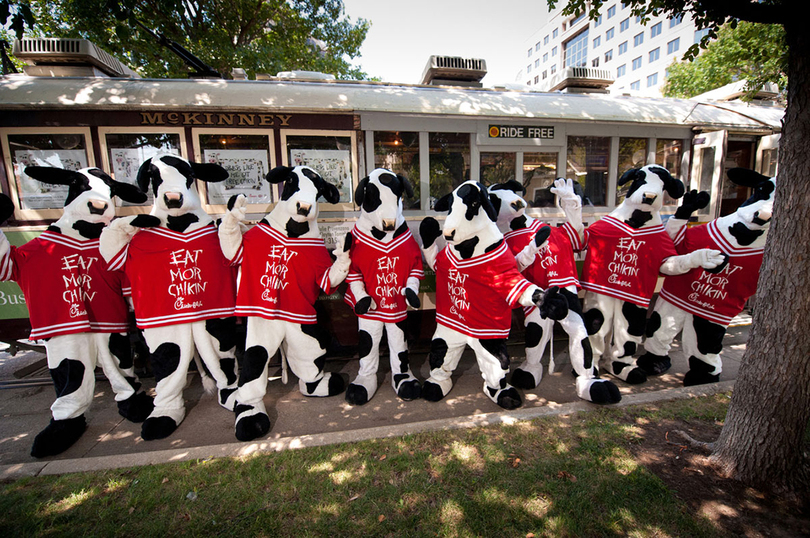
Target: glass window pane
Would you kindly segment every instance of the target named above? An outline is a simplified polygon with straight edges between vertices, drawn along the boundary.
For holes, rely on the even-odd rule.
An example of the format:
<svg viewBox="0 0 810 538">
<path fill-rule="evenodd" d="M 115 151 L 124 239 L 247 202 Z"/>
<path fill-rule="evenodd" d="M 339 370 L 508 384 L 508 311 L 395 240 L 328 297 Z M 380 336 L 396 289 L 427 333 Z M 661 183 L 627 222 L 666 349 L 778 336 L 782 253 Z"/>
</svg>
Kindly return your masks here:
<svg viewBox="0 0 810 538">
<path fill-rule="evenodd" d="M 419 134 L 415 132 L 374 132 L 374 158 L 375 168 L 384 168 L 406 177 L 413 186 L 415 199 L 406 198 L 403 202 L 404 209 L 420 209 L 420 172 L 419 149 Z"/>
<path fill-rule="evenodd" d="M 265 178 L 270 169 L 270 148 L 268 136 L 262 135 L 211 134 L 200 135 L 200 146 L 204 162 L 218 163 L 229 171 L 229 178 L 221 183 L 206 183 L 208 204 L 225 205 L 233 195 L 244 194 L 249 204 L 269 204 L 275 200 L 274 192 L 277 188 L 267 182 Z"/>
<path fill-rule="evenodd" d="M 776 170 L 778 155 L 778 151 L 777 147 L 772 149 L 767 149 L 762 151 L 762 174 L 773 178 L 776 174 Z"/>
<path fill-rule="evenodd" d="M 700 173 L 699 184 L 697 188 L 700 191 L 705 191 L 711 193 L 712 183 L 715 166 L 715 160 L 716 148 L 712 146 L 701 149 L 700 155 Z M 711 211 L 711 204 L 698 212 L 699 215 L 708 215 Z"/>
<path fill-rule="evenodd" d="M 24 172 L 25 166 L 49 166 L 71 170 L 89 167 L 84 133 L 63 133 L 61 134 L 9 134 L 8 140 L 21 209 L 55 209 L 63 207 L 68 191 L 68 186 L 46 184 L 28 177 Z"/>
<path fill-rule="evenodd" d="M 309 166 L 319 173 L 324 179 L 337 187 L 340 192 L 340 203 L 351 203 L 353 198 L 352 179 L 352 145 L 350 136 L 289 135 L 286 139 L 286 148 L 290 166 Z"/>
<path fill-rule="evenodd" d="M 480 155 L 480 174 L 481 182 L 487 186 L 516 179 L 516 152 L 482 152 Z"/>
<path fill-rule="evenodd" d="M 176 133 L 106 133 L 105 138 L 110 166 L 110 174 L 117 181 L 137 185 L 137 172 L 142 163 L 160 153 L 165 153 L 180 156 L 180 135 Z M 148 199 L 143 205 L 153 205 L 153 192 L 149 189 Z M 122 201 L 123 206 L 138 205 Z"/>
<path fill-rule="evenodd" d="M 607 202 L 606 196 L 610 147 L 610 137 L 589 137 L 569 136 L 567 150 L 567 178 L 576 179 L 583 188 L 586 199 L 582 201 L 584 205 L 605 206 Z"/>
<path fill-rule="evenodd" d="M 523 160 L 523 184 L 526 189 L 524 197 L 530 207 L 555 207 L 554 195 L 548 190 L 552 185 L 557 176 L 557 153 L 524 153 Z"/>
<path fill-rule="evenodd" d="M 681 169 L 681 158 L 683 151 L 683 141 L 676 139 L 658 139 L 656 149 L 656 163 L 667 169 L 673 177 L 677 178 L 682 180 Z M 665 193 L 663 205 L 677 205 L 678 202 Z"/>
<path fill-rule="evenodd" d="M 626 171 L 635 168 L 640 168 L 646 165 L 647 153 L 647 138 L 619 138 L 619 150 L 617 168 L 617 179 Z M 617 206 L 623 201 L 630 187 L 630 183 L 623 186 L 617 186 L 616 201 Z"/>
<path fill-rule="evenodd" d="M 470 133 L 429 133 L 430 205 L 431 210 L 437 200 L 450 192 L 460 184 L 470 179 L 470 164 L 471 160 L 470 139 Z"/>
</svg>

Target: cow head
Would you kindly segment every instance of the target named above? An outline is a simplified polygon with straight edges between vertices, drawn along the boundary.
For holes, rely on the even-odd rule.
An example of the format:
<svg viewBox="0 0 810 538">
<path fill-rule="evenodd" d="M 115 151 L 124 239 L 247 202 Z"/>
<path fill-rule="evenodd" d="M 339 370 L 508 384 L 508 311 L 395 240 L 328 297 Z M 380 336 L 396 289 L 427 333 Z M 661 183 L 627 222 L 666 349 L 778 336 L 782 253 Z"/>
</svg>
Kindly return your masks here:
<svg viewBox="0 0 810 538">
<path fill-rule="evenodd" d="M 371 235 L 379 240 L 396 231 L 404 223 L 403 210 L 403 196 L 414 197 L 413 188 L 406 177 L 381 168 L 373 170 L 370 175 L 360 181 L 355 192 L 355 202 L 362 209 L 357 225 L 360 230 Z"/>
<path fill-rule="evenodd" d="M 68 195 L 65 201 L 63 216 L 54 224 L 63 233 L 89 239 L 98 237 L 103 227 L 109 224 L 115 213 L 115 207 L 112 198 L 116 196 L 130 203 L 144 203 L 148 197 L 134 185 L 116 181 L 98 168 L 86 168 L 76 171 L 52 167 L 28 166 L 24 171 L 26 175 L 43 183 L 68 186 Z"/>
<path fill-rule="evenodd" d="M 462 184 L 449 194 L 439 199 L 433 208 L 437 211 L 447 211 L 448 215 L 444 222 L 442 232 L 447 243 L 454 246 L 459 253 L 465 258 L 472 256 L 474 247 L 488 247 L 492 241 L 502 239 L 502 235 L 496 225 L 498 215 L 490 200 L 488 191 L 481 183 L 470 180 Z"/>
<path fill-rule="evenodd" d="M 322 197 L 329 203 L 338 203 L 340 194 L 337 188 L 323 179 L 314 169 L 304 166 L 289 167 L 279 166 L 270 171 L 266 178 L 269 183 L 276 184 L 283 183 L 283 187 L 280 200 L 267 218 L 273 226 L 291 237 L 300 237 L 312 230 L 317 230 L 318 198 Z"/>
<path fill-rule="evenodd" d="M 646 225 L 660 224 L 660 210 L 663 204 L 664 193 L 675 199 L 681 198 L 684 194 L 685 190 L 683 183 L 678 179 L 674 178 L 665 168 L 657 165 L 649 165 L 639 169 L 629 169 L 617 180 L 620 187 L 630 182 L 630 187 L 625 199 L 611 214 L 634 228 L 640 228 Z"/>
<path fill-rule="evenodd" d="M 767 233 L 772 215 L 773 209 L 773 202 L 776 186 L 776 178 L 771 178 L 748 169 L 740 168 L 732 168 L 727 171 L 728 178 L 735 184 L 753 189 L 752 195 L 738 208 L 736 212 L 726 218 L 729 222 L 723 224 L 728 226 L 728 231 L 742 247 L 750 245 L 757 239 Z"/>
<path fill-rule="evenodd" d="M 492 185 L 488 188 L 490 201 L 497 213 L 497 224 L 499 229 L 504 232 L 525 227 L 527 220 L 525 216 L 525 211 L 527 207 L 527 202 L 521 197 L 525 193 L 525 189 L 522 184 L 515 180 L 506 181 L 508 182 Z"/>
</svg>

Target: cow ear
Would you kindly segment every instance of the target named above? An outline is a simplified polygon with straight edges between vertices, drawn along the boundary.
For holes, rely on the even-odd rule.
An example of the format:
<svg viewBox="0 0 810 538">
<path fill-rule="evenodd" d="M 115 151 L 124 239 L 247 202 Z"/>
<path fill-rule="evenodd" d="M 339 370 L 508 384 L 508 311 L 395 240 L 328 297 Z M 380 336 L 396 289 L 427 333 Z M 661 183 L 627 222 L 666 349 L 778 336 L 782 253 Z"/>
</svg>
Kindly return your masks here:
<svg viewBox="0 0 810 538">
<path fill-rule="evenodd" d="M 136 186 L 128 183 L 114 181 L 110 186 L 111 194 L 129 203 L 136 204 L 141 204 L 147 201 L 148 198 L 146 194 Z"/>
<path fill-rule="evenodd" d="M 769 177 L 758 173 L 752 170 L 744 168 L 730 168 L 726 173 L 730 180 L 737 185 L 752 188 L 769 179 Z"/>
<path fill-rule="evenodd" d="M 669 179 L 664 181 L 664 189 L 673 199 L 678 199 L 684 196 L 685 192 L 685 187 L 682 181 L 669 175 Z"/>
<path fill-rule="evenodd" d="M 13 215 L 15 209 L 14 205 L 12 201 L 9 197 L 2 193 L 0 193 L 0 224 L 3 224 L 7 219 Z"/>
<path fill-rule="evenodd" d="M 152 164 L 152 158 L 145 160 L 139 168 L 136 180 L 137 184 L 141 191 L 148 192 L 149 185 L 153 178 L 153 174 L 158 170 Z"/>
<path fill-rule="evenodd" d="M 521 195 L 525 194 L 526 190 L 522 184 L 516 180 L 512 179 L 503 184 L 505 188 L 514 192 L 517 194 Z"/>
<path fill-rule="evenodd" d="M 272 184 L 276 184 L 281 183 L 287 180 L 287 179 L 293 171 L 293 167 L 279 166 L 270 171 L 265 178 L 268 182 Z"/>
<path fill-rule="evenodd" d="M 355 198 L 355 203 L 358 207 L 362 205 L 365 193 L 366 186 L 367 186 L 369 181 L 369 177 L 364 177 L 366 178 L 361 179 L 356 189 L 354 194 Z"/>
<path fill-rule="evenodd" d="M 410 182 L 405 176 L 396 173 L 396 176 L 400 181 L 403 187 L 405 193 L 407 197 L 411 199 L 414 198 L 414 192 L 413 187 Z"/>
<path fill-rule="evenodd" d="M 340 200 L 340 193 L 337 187 L 330 183 L 326 181 L 324 181 L 322 186 L 319 190 L 318 194 L 324 198 L 327 202 L 331 204 L 337 204 Z"/>
<path fill-rule="evenodd" d="M 228 171 L 220 165 L 215 163 L 201 163 L 189 162 L 194 174 L 194 177 L 207 183 L 215 183 L 225 181 L 229 176 Z"/>
<path fill-rule="evenodd" d="M 53 167 L 31 166 L 27 166 L 24 170 L 25 174 L 41 182 L 56 185 L 80 185 L 83 183 L 88 183 L 88 179 L 82 174 L 76 171 Z"/>
<path fill-rule="evenodd" d="M 640 169 L 630 169 L 625 172 L 622 175 L 618 180 L 617 183 L 620 186 L 624 185 L 629 182 L 633 181 L 638 178 L 642 173 Z"/>
<path fill-rule="evenodd" d="M 483 185 L 483 184 L 478 183 L 479 191 L 479 198 L 481 206 L 484 210 L 491 221 L 495 222 L 497 221 L 498 211 L 494 207 L 490 200 L 490 196 L 488 190 Z"/>
<path fill-rule="evenodd" d="M 453 196 L 452 192 L 437 200 L 434 205 L 433 209 L 438 212 L 442 212 L 449 211 L 451 206 Z"/>
<path fill-rule="evenodd" d="M 90 168 L 86 172 L 102 180 L 107 186 L 112 186 L 115 182 L 113 178 L 99 168 Z"/>
</svg>

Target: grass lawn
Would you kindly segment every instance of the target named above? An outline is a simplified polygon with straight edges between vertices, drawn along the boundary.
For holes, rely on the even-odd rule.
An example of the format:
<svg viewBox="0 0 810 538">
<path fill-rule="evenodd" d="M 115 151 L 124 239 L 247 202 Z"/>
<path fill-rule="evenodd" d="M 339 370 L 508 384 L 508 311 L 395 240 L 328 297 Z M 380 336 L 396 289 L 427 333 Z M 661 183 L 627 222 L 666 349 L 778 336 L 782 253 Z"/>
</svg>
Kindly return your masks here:
<svg viewBox="0 0 810 538">
<path fill-rule="evenodd" d="M 0 485 L 0 536 L 58 535 L 115 536 L 201 535 L 206 536 L 444 536 L 715 536 L 721 533 L 706 519 L 694 514 L 654 475 L 635 462 L 629 449 L 642 441 L 642 424 L 665 419 L 716 422 L 726 415 L 728 393 L 703 398 L 618 409 L 600 409 L 572 416 L 446 432 L 425 433 L 398 438 L 302 449 L 238 459 L 216 459 L 101 472 L 30 478 Z"/>
</svg>

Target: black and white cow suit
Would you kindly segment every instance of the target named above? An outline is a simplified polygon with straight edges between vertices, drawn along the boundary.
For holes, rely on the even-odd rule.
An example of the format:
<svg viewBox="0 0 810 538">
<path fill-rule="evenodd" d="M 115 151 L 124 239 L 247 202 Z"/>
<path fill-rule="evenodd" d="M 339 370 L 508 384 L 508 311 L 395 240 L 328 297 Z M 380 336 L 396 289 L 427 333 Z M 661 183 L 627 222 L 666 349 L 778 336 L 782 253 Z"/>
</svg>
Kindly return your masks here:
<svg viewBox="0 0 810 538">
<path fill-rule="evenodd" d="M 519 271 L 531 282 L 543 288 L 558 286 L 561 294 L 568 301 L 568 315 L 558 321 L 569 337 L 569 355 L 576 377 L 576 390 L 579 397 L 588 401 L 601 404 L 618 402 L 622 398 L 617 386 L 608 380 L 597 377 L 590 343 L 582 316 L 582 311 L 577 293 L 579 284 L 572 242 L 577 242 L 577 230 L 582 228 L 581 199 L 574 191 L 574 181 L 558 178 L 550 190 L 557 195 L 568 222 L 561 227 L 550 227 L 539 220 L 525 214 L 527 205 L 520 196 L 524 191 L 523 185 L 515 180 L 489 187 L 490 197 L 498 212 L 498 226 L 516 259 Z M 513 372 L 510 382 L 514 387 L 533 390 L 541 382 L 543 369 L 541 360 L 547 345 L 553 336 L 554 320 L 541 316 L 538 307 L 524 308 L 526 333 L 526 360 Z M 548 240 L 538 245 L 538 231 L 544 228 L 548 231 Z M 549 372 L 553 371 L 554 357 L 549 358 Z"/>
<path fill-rule="evenodd" d="M 631 169 L 624 173 L 618 181 L 619 186 L 632 182 L 625 199 L 616 209 L 579 234 L 582 243 L 573 247 L 588 249 L 580 282 L 586 291 L 584 301 L 584 318 L 595 360 L 601 360 L 607 372 L 631 384 L 646 382 L 645 372 L 636 366 L 634 354 L 644 335 L 647 308 L 654 291 L 659 273 L 665 275 L 683 274 L 696 267 L 713 268 L 723 262 L 724 257 L 718 250 L 702 249 L 683 255 L 677 255 L 674 245 L 661 220 L 660 213 L 665 192 L 677 199 L 684 195 L 684 185 L 661 166 L 649 165 L 639 169 Z M 612 334 L 612 343 L 608 356 L 603 357 L 607 339 Z"/>
<path fill-rule="evenodd" d="M 419 281 L 424 277 L 421 252 L 406 223 L 402 211 L 404 195 L 413 197 L 413 190 L 407 178 L 385 169 L 376 169 L 367 177 L 361 180 L 355 193 L 355 201 L 361 208 L 360 217 L 351 231 L 353 238 L 350 256 L 352 261 L 347 280 L 349 285 L 345 295 L 346 302 L 353 307 L 358 318 L 360 367 L 357 377 L 347 386 L 346 401 L 358 406 L 367 403 L 376 391 L 381 339 L 385 330 L 387 334 L 391 369 L 391 383 L 398 396 L 404 400 L 413 400 L 421 395 L 421 385 L 411 372 L 404 329 L 408 305 L 417 308 L 421 305 L 418 296 Z"/>
<path fill-rule="evenodd" d="M 432 339 L 429 357 L 430 377 L 423 385 L 422 397 L 430 401 L 439 401 L 449 393 L 453 385 L 451 377 L 467 345 L 474 351 L 484 382 L 484 392 L 496 404 L 506 409 L 518 408 L 522 403 L 520 393 L 505 381 L 510 369 L 506 343 L 511 324 L 511 309 L 519 306 L 539 306 L 544 316 L 562 320 L 567 314 L 567 302 L 555 286 L 544 291 L 519 274 L 514 256 L 508 248 L 496 224 L 497 214 L 483 185 L 474 181 L 467 181 L 435 203 L 435 210 L 449 212 L 441 231 L 438 222 L 431 217 L 425 218 L 420 225 L 423 253 L 428 264 L 436 273 L 436 311 L 437 327 Z M 440 252 L 436 241 L 441 234 L 448 245 Z"/>
<path fill-rule="evenodd" d="M 197 353 L 204 365 L 203 381 L 214 381 L 218 390 L 218 404 L 233 411 L 236 388 L 236 325 L 235 310 L 236 272 L 222 254 L 213 220 L 202 209 L 194 180 L 217 182 L 227 179 L 228 171 L 214 163 L 199 164 L 171 155 L 158 155 L 144 162 L 139 169 L 138 184 L 145 191 L 151 184 L 154 195 L 152 214 L 116 219 L 101 236 L 101 253 L 114 269 L 125 269 L 130 281 L 137 326 L 142 329 L 149 349 L 156 382 L 155 409 L 142 425 L 141 435 L 144 440 L 163 439 L 175 431 L 185 416 L 184 390 L 190 363 Z M 214 390 L 209 383 L 204 383 L 208 391 Z"/>
<path fill-rule="evenodd" d="M 268 183 L 284 183 L 280 200 L 269 214 L 243 236 L 241 225 L 246 213 L 246 198 L 240 195 L 229 200 L 230 211 L 223 216 L 219 234 L 222 250 L 235 266 L 240 265 L 241 271 L 237 303 L 237 314 L 247 316 L 246 350 L 241 365 L 236 411 L 235 435 L 239 440 L 248 441 L 266 434 L 271 426 L 263 400 L 267 389 L 269 360 L 280 348 L 285 361 L 299 379 L 299 390 L 306 396 L 332 396 L 343 392 L 344 382 L 340 376 L 324 371 L 324 358 L 329 337 L 318 325 L 314 305 L 320 291 L 329 293 L 346 278 L 349 268 L 348 244 L 336 247 L 337 260 L 333 263 L 321 236 L 317 220 L 318 210 L 317 198 L 322 196 L 329 204 L 340 201 L 337 188 L 324 180 L 312 169 L 304 166 L 292 167 L 279 166 L 267 174 Z"/>
<path fill-rule="evenodd" d="M 134 203 L 144 203 L 146 195 L 133 186 L 117 182 L 96 167 L 75 171 L 45 167 L 26 167 L 25 174 L 42 182 L 69 186 L 63 215 L 41 235 L 20 247 L 10 247 L 5 236 L 0 231 L 0 280 L 17 280 L 25 295 L 32 327 L 31 339 L 46 339 L 47 358 L 57 397 L 51 408 L 53 418 L 48 426 L 35 438 L 31 453 L 35 457 L 54 455 L 67 450 L 86 429 L 85 413 L 91 405 L 94 393 L 96 365 L 100 365 L 111 385 L 121 415 L 134 422 L 142 422 L 152 410 L 152 398 L 143 393 L 134 371 L 128 332 L 128 307 L 122 291 L 126 286 L 126 277 L 121 271 L 109 271 L 99 252 L 99 234 L 114 216 L 113 196 Z M 0 214 L 0 223 L 9 216 Z"/>
<path fill-rule="evenodd" d="M 666 278 L 653 312 L 647 322 L 645 352 L 638 360 L 638 365 L 649 375 L 658 375 L 669 369 L 671 362 L 668 356 L 673 339 L 682 330 L 682 345 L 689 364 L 683 383 L 688 386 L 718 381 L 722 368 L 720 353 L 725 332 L 733 317 L 742 311 L 748 298 L 755 293 L 772 213 L 775 179 L 741 168 L 734 168 L 727 171 L 728 178 L 736 184 L 754 189 L 751 197 L 734 213 L 694 227 L 685 227 L 691 212 L 678 214 L 667 222 L 667 227 L 676 231 L 675 244 L 680 254 L 707 247 L 719 250 L 729 257 L 727 262 L 711 270 L 696 268 L 685 274 Z"/>
</svg>

